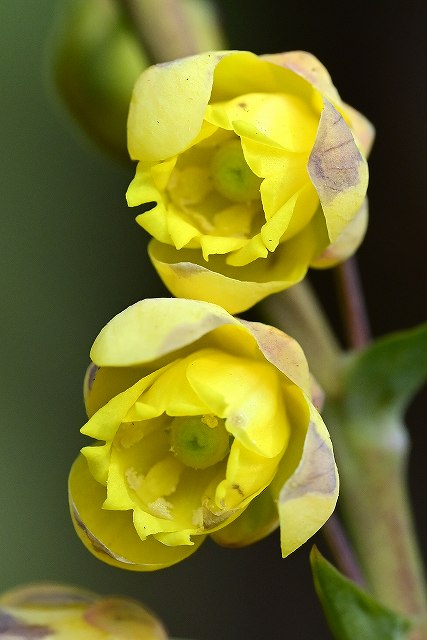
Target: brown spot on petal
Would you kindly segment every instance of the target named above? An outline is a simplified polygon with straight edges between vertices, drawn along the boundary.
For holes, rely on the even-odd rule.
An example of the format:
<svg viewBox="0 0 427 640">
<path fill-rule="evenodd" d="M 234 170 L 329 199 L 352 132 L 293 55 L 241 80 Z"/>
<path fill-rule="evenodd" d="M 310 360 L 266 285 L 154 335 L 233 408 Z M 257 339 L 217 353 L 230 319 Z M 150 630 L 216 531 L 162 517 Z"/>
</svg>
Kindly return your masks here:
<svg viewBox="0 0 427 640">
<path fill-rule="evenodd" d="M 310 423 L 307 433 L 304 445 L 303 455 L 299 465 L 294 473 L 285 484 L 280 492 L 279 501 L 283 502 L 295 499 L 308 494 L 330 495 L 335 491 L 337 481 L 336 476 L 334 459 L 332 451 L 321 437 L 317 431 L 314 423 Z"/>
<path fill-rule="evenodd" d="M 278 329 L 258 322 L 251 322 L 239 319 L 242 324 L 247 327 L 254 337 L 259 347 L 265 358 L 292 381 L 305 391 L 309 393 L 309 377 L 307 361 L 299 344 L 292 338 Z"/>
<path fill-rule="evenodd" d="M 322 204 L 327 205 L 331 203 L 337 195 L 357 185 L 360 179 L 359 168 L 363 159 L 355 143 L 351 132 L 340 113 L 325 98 L 324 107 L 320 119 L 316 139 L 308 161 L 308 171 L 311 179 L 317 191 Z"/>
<path fill-rule="evenodd" d="M 232 488 L 238 492 L 241 497 L 244 497 L 244 493 L 241 488 L 239 484 L 235 483 L 233 483 L 232 486 Z"/>
</svg>

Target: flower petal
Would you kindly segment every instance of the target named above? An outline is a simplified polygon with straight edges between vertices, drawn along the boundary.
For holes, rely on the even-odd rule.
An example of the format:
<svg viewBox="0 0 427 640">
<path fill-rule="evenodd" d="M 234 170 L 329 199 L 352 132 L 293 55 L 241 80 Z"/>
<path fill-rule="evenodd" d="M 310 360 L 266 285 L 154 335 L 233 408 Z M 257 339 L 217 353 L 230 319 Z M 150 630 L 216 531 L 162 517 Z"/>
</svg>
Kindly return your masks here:
<svg viewBox="0 0 427 640">
<path fill-rule="evenodd" d="M 313 407 L 312 412 L 312 420 L 309 425 L 305 440 L 301 459 L 296 469 L 280 490 L 278 506 L 280 521 L 282 556 L 286 557 L 305 542 L 323 525 L 333 512 L 338 496 L 338 477 L 329 435 L 320 417 Z"/>
<path fill-rule="evenodd" d="M 262 55 L 261 58 L 288 69 L 305 79 L 323 95 L 333 102 L 340 102 L 339 95 L 335 87 L 327 70 L 321 62 L 313 54 L 303 51 L 292 51 L 275 54 L 270 54 Z"/>
<path fill-rule="evenodd" d="M 356 141 L 358 141 L 365 156 L 367 157 L 371 150 L 375 137 L 375 129 L 371 122 L 362 114 L 348 104 L 344 104 L 345 112 L 349 116 L 352 129 L 355 135 Z"/>
<path fill-rule="evenodd" d="M 279 376 L 275 370 L 265 362 L 236 357 L 214 349 L 200 351 L 189 365 L 187 371 L 187 378 L 199 397 L 209 404 L 213 413 L 226 419 L 226 428 L 242 445 L 259 456 L 271 458 L 283 452 L 289 437 L 289 425 L 281 398 Z"/>
<path fill-rule="evenodd" d="M 242 312 L 269 295 L 285 289 L 299 282 L 305 275 L 310 261 L 315 253 L 316 239 L 309 233 L 301 240 L 292 239 L 284 245 L 277 248 L 272 263 L 262 259 L 243 267 L 228 266 L 222 256 L 210 256 L 209 268 L 198 250 L 178 250 L 153 240 L 149 243 L 149 255 L 159 275 L 172 293 L 179 298 L 186 298 L 204 300 L 220 305 L 232 314 Z"/>
<path fill-rule="evenodd" d="M 220 60 L 227 52 L 211 52 L 153 66 L 144 71 L 136 83 L 131 102 L 128 121 L 128 149 L 132 158 L 147 161 L 160 161 L 175 155 L 183 150 L 198 134 L 201 128 L 206 107 L 211 94 L 214 70 Z"/>
<path fill-rule="evenodd" d="M 325 217 L 330 240 L 334 242 L 348 223 L 352 220 L 362 204 L 365 197 L 368 181 L 368 170 L 366 161 L 358 149 L 351 132 L 340 113 L 325 98 L 324 107 L 320 119 L 318 133 L 308 163 L 308 172 L 319 196 Z"/>
<path fill-rule="evenodd" d="M 101 366 L 133 366 L 156 359 L 191 343 L 217 327 L 227 324 L 239 324 L 226 311 L 214 304 L 196 301 L 159 298 L 143 300 L 131 306 L 113 318 L 102 330 L 96 339 L 91 351 L 91 359 Z"/>
<path fill-rule="evenodd" d="M 241 320 L 239 321 L 250 330 L 265 358 L 284 374 L 308 395 L 310 395 L 311 384 L 308 366 L 304 353 L 298 342 L 277 328 L 257 322 L 252 322 Z"/>
<path fill-rule="evenodd" d="M 102 509 L 106 491 L 104 487 L 96 482 L 92 477 L 83 456 L 79 456 L 70 471 L 69 486 L 70 505 L 74 527 L 79 537 L 91 553 L 108 564 L 125 569 L 140 571 L 150 571 L 173 565 L 195 552 L 202 543 L 206 536 L 196 536 L 192 546 L 168 547 L 151 538 L 141 541 L 133 525 L 131 511 L 108 511 Z"/>
<path fill-rule="evenodd" d="M 105 405 L 98 410 L 80 430 L 84 435 L 88 435 L 96 439 L 108 441 L 113 439 L 120 425 L 124 420 L 129 410 L 138 399 L 143 391 L 160 375 L 160 371 L 156 371 L 140 380 L 131 387 L 114 397 Z M 150 417 L 154 417 L 156 413 L 154 409 Z"/>
<path fill-rule="evenodd" d="M 355 216 L 343 230 L 336 240 L 331 244 L 318 256 L 312 260 L 310 266 L 317 268 L 328 268 L 344 261 L 352 255 L 353 255 L 361 243 L 366 233 L 368 222 L 368 202 L 366 197 L 360 209 Z"/>
<path fill-rule="evenodd" d="M 275 474 L 280 457 L 280 455 L 273 458 L 265 458 L 256 454 L 240 444 L 239 442 L 235 441 L 232 446 L 228 459 L 226 475 L 225 479 L 220 482 L 217 488 L 215 498 L 216 503 L 226 509 L 231 509 L 240 508 L 248 505 L 250 501 L 268 486 Z"/>
<path fill-rule="evenodd" d="M 311 149 L 316 133 L 318 116 L 313 109 L 298 96 L 285 93 L 251 93 L 241 95 L 229 101 L 216 103 L 208 106 L 205 117 L 207 121 L 216 126 L 229 130 L 233 129 L 238 122 L 236 132 L 242 131 L 242 123 L 250 125 L 256 125 L 261 134 L 265 135 L 281 147 L 293 152 L 302 152 Z"/>
</svg>

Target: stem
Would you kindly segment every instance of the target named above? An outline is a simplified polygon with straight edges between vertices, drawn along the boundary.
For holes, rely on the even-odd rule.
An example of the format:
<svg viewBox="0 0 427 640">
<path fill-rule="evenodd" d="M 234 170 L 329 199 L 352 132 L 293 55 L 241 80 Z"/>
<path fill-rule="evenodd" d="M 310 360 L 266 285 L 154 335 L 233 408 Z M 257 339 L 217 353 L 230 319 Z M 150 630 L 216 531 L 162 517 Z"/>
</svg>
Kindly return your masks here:
<svg viewBox="0 0 427 640">
<path fill-rule="evenodd" d="M 335 271 L 338 296 L 349 345 L 355 349 L 360 349 L 367 345 L 371 339 L 371 335 L 365 301 L 356 259 L 354 256 L 338 266 Z"/>
<path fill-rule="evenodd" d="M 341 508 L 372 593 L 386 605 L 405 614 L 427 616 L 426 586 L 409 503 L 407 480 L 408 439 L 404 425 L 386 421 L 379 425 L 378 416 L 372 416 L 372 424 L 353 425 L 354 416 L 344 414 L 337 420 L 332 418 L 332 433 L 341 472 Z M 337 286 L 345 328 L 350 346 L 356 350 L 365 347 L 372 338 L 356 258 L 352 257 L 336 269 Z"/>
<path fill-rule="evenodd" d="M 129 18 L 145 49 L 154 62 L 165 62 L 200 52 L 200 45 L 189 12 L 185 10 L 183 0 L 117 0 L 125 13 Z"/>
<path fill-rule="evenodd" d="M 378 421 L 371 425 L 353 423 L 351 416 L 346 416 L 334 402 L 326 406 L 326 420 L 333 434 L 334 445 L 340 465 L 341 489 L 341 509 L 372 594 L 385 605 L 406 615 L 427 616 L 425 582 L 409 504 L 406 482 L 408 439 L 403 425 L 391 422 L 382 424 Z"/>
<path fill-rule="evenodd" d="M 336 564 L 343 574 L 352 580 L 361 587 L 365 586 L 365 581 L 359 566 L 355 559 L 354 551 L 351 547 L 341 523 L 337 515 L 333 514 L 325 524 L 322 529 L 323 535 L 335 559 Z"/>
<path fill-rule="evenodd" d="M 355 416 L 348 414 L 345 405 L 345 359 L 311 288 L 304 282 L 283 293 L 269 298 L 259 306 L 265 318 L 297 339 L 305 351 L 311 370 L 327 393 L 325 420 L 332 437 L 341 479 L 340 505 L 356 552 L 370 590 L 380 601 L 403 614 L 419 616 L 421 621 L 427 620 L 426 592 L 422 568 L 409 505 L 406 480 L 408 445 L 406 432 L 403 426 L 373 415 L 369 424 L 355 424 Z M 369 342 L 370 336 L 363 296 L 355 262 L 351 261 L 339 269 L 339 283 L 349 341 L 354 348 L 361 348 Z M 361 572 L 343 532 L 338 529 L 333 519 L 323 529 L 337 563 L 343 571 L 359 584 Z M 427 640 L 426 632 L 422 630 L 415 631 L 412 640 Z"/>
</svg>

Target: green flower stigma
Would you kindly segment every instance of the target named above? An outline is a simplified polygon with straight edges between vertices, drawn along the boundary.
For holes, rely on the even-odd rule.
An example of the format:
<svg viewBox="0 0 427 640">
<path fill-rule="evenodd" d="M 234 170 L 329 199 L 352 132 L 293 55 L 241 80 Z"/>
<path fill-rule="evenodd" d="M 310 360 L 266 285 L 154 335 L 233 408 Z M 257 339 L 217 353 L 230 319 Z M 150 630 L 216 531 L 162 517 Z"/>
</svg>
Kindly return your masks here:
<svg viewBox="0 0 427 640">
<path fill-rule="evenodd" d="M 197 469 L 205 469 L 222 460 L 228 453 L 230 449 L 230 435 L 226 429 L 224 420 L 211 415 L 204 416 L 177 417 L 172 420 L 170 434 L 171 448 L 177 458 L 187 466 Z"/>
<path fill-rule="evenodd" d="M 253 200 L 260 197 L 260 187 L 262 180 L 252 172 L 245 160 L 240 141 L 238 140 L 233 140 L 222 145 L 214 155 L 212 160 L 211 169 L 214 185 L 218 192 L 233 202 L 245 202 Z"/>
</svg>

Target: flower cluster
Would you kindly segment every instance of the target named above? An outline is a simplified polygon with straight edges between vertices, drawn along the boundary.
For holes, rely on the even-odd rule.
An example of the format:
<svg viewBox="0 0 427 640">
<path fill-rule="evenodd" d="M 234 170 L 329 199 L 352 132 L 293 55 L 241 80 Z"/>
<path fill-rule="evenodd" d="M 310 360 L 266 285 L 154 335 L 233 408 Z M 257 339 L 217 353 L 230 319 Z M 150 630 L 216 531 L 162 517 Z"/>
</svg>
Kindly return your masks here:
<svg viewBox="0 0 427 640">
<path fill-rule="evenodd" d="M 207 53 L 151 67 L 141 75 L 135 86 L 128 121 L 128 145 L 131 157 L 138 161 L 136 175 L 128 190 L 127 197 L 130 206 L 146 205 L 146 211 L 138 215 L 137 222 L 153 236 L 149 252 L 157 272 L 174 295 L 217 303 L 232 313 L 238 313 L 270 294 L 292 286 L 304 277 L 309 266 L 324 267 L 333 265 L 352 254 L 363 239 L 367 220 L 366 194 L 368 173 L 365 157 L 372 142 L 373 128 L 362 115 L 342 102 L 326 70 L 316 58 L 304 51 L 262 56 L 240 51 Z"/>
<path fill-rule="evenodd" d="M 189 300 L 156 299 L 139 302 L 117 316 L 103 329 L 93 345 L 91 356 L 96 366 L 90 366 L 86 382 L 86 406 L 90 419 L 81 431 L 96 440 L 93 446 L 85 447 L 72 468 L 69 485 L 71 512 L 78 535 L 91 552 L 108 563 L 133 570 L 153 570 L 171 565 L 194 553 L 209 533 L 218 544 L 241 547 L 265 536 L 280 524 L 282 555 L 288 555 L 318 530 L 334 510 L 338 489 L 336 469 L 328 433 L 310 398 L 312 384 L 302 350 L 292 338 L 269 326 L 237 320 L 215 304 Z"/>
<path fill-rule="evenodd" d="M 304 354 L 295 340 L 271 326 L 239 320 L 229 314 L 240 312 L 270 294 L 299 283 L 309 267 L 328 267 L 350 256 L 361 242 L 367 223 L 366 193 L 368 178 L 366 157 L 372 142 L 373 128 L 361 114 L 342 102 L 325 68 L 311 55 L 300 51 L 260 57 L 246 51 L 212 52 L 153 66 L 143 72 L 135 86 L 128 119 L 128 144 L 131 157 L 139 162 L 127 195 L 129 206 L 145 205 L 136 221 L 153 236 L 148 249 L 155 268 L 176 299 L 146 300 L 133 305 L 110 321 L 93 344 L 84 390 L 89 420 L 81 431 L 96 442 L 84 448 L 72 468 L 69 483 L 70 508 L 76 531 L 89 550 L 107 563 L 129 569 L 148 571 L 170 566 L 192 554 L 208 535 L 221 545 L 242 546 L 255 542 L 280 526 L 282 556 L 288 555 L 317 531 L 332 513 L 338 494 L 338 479 L 330 438 L 311 397 L 316 384 L 310 377 Z"/>
</svg>

